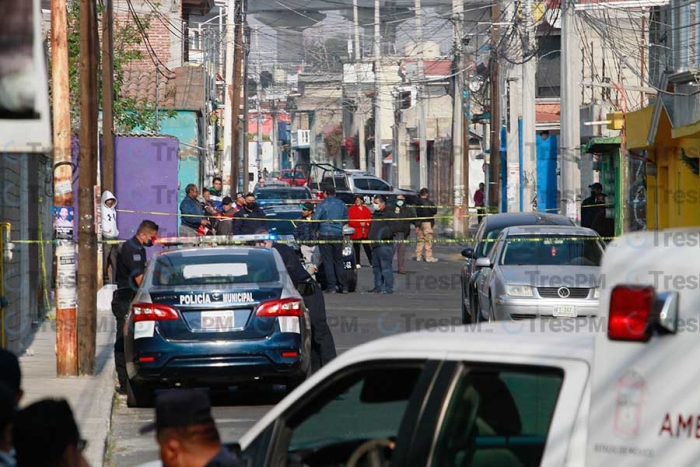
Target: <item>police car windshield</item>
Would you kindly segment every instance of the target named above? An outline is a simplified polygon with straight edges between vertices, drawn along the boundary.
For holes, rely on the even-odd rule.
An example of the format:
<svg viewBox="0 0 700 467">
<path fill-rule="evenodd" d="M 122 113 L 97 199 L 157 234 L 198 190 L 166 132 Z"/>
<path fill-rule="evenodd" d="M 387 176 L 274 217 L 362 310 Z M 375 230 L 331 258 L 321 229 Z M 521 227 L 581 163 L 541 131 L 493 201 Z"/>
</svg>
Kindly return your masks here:
<svg viewBox="0 0 700 467">
<path fill-rule="evenodd" d="M 538 235 L 534 236 L 509 236 L 505 241 L 506 243 L 502 254 L 501 265 L 526 265 L 531 266 L 535 265 L 542 266 L 549 265 L 600 266 L 603 252 L 599 239 L 595 237 L 571 236 Z"/>
<path fill-rule="evenodd" d="M 222 254 L 221 250 L 207 254 L 187 252 L 173 252 L 156 258 L 153 265 L 153 270 L 149 286 L 173 286 L 242 284 L 276 282 L 280 280 L 274 256 L 270 251 L 252 249 L 230 254 Z"/>
</svg>

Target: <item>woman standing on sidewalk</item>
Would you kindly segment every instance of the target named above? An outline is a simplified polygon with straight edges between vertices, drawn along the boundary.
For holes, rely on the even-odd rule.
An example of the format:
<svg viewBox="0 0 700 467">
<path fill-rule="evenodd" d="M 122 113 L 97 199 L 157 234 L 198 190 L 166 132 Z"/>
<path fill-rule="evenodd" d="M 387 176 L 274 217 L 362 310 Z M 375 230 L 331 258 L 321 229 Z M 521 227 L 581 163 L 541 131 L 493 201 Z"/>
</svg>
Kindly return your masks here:
<svg viewBox="0 0 700 467">
<path fill-rule="evenodd" d="M 355 234 L 351 235 L 351 240 L 367 240 L 369 233 L 372 215 L 371 211 L 365 206 L 363 197 L 359 195 L 355 195 L 354 200 L 354 205 L 348 209 L 349 226 L 355 228 Z M 357 268 L 360 268 L 360 243 L 353 243 L 354 248 Z M 369 243 L 362 243 L 370 265 L 372 267 L 372 251 Z"/>
</svg>

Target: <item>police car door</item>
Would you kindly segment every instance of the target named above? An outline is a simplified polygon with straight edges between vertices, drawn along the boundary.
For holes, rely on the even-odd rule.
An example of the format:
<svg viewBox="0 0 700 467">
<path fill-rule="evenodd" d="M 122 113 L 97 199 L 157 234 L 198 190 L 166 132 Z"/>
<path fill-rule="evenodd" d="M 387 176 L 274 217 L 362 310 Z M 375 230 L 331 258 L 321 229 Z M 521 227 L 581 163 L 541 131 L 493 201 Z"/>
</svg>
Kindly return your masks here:
<svg viewBox="0 0 700 467">
<path fill-rule="evenodd" d="M 601 292 L 599 315 L 602 321 L 596 340 L 587 459 L 587 465 L 643 466 L 652 465 L 684 466 L 697 465 L 700 458 L 700 395 L 697 371 L 700 358 L 700 297 L 698 269 L 700 262 L 700 232 L 695 229 L 632 233 L 617 239 L 607 247 L 600 272 L 604 282 Z"/>
</svg>

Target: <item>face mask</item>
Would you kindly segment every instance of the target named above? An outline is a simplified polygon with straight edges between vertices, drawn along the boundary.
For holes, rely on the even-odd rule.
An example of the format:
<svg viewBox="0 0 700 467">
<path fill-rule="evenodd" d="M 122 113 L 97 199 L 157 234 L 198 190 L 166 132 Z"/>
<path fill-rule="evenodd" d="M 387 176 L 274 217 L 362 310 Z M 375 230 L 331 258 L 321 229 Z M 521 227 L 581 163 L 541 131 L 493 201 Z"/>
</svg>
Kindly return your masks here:
<svg viewBox="0 0 700 467">
<path fill-rule="evenodd" d="M 398 200 L 397 202 L 397 206 L 401 207 L 402 206 L 404 205 L 404 201 L 402 200 Z"/>
<path fill-rule="evenodd" d="M 156 237 L 152 237 L 143 245 L 146 247 L 152 247 L 154 244 L 154 240 L 155 242 Z"/>
<path fill-rule="evenodd" d="M 257 203 L 255 202 L 248 202 L 247 205 L 248 209 L 252 210 L 253 209 L 257 206 Z"/>
</svg>

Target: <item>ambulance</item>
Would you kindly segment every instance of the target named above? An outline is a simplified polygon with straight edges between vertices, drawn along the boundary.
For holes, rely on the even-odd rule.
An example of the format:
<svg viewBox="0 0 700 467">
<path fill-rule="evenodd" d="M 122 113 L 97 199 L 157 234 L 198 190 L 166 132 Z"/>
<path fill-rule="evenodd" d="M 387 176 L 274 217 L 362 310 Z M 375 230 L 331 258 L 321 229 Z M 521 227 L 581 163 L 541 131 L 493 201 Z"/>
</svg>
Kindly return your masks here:
<svg viewBox="0 0 700 467">
<path fill-rule="evenodd" d="M 232 447 L 252 465 L 440 466 L 457 465 L 474 467 L 561 466 L 700 466 L 700 241 L 699 229 L 630 233 L 610 243 L 603 259 L 599 315 L 581 319 L 561 318 L 483 323 L 404 333 L 373 341 L 343 353 L 278 403 Z"/>
</svg>

